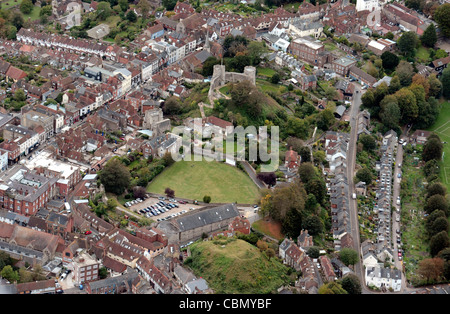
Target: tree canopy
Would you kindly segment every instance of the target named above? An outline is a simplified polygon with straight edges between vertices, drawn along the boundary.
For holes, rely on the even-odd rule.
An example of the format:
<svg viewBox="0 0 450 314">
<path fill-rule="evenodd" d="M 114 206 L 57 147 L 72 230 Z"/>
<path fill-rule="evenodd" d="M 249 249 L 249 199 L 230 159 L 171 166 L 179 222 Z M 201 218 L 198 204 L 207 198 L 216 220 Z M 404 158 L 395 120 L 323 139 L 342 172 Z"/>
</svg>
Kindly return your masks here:
<svg viewBox="0 0 450 314">
<path fill-rule="evenodd" d="M 130 171 L 118 158 L 114 158 L 107 162 L 107 163 L 101 171 L 100 170 L 99 177 L 101 182 L 104 186 L 106 192 L 111 192 L 117 195 L 123 194 L 129 186 L 131 179 Z"/>
</svg>

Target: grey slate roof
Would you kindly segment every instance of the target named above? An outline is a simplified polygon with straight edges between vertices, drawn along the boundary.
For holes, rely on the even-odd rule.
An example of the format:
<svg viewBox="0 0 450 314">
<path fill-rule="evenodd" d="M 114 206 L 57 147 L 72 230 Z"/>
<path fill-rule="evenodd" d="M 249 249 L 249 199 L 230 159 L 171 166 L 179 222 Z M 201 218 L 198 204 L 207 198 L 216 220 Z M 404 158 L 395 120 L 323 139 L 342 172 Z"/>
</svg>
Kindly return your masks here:
<svg viewBox="0 0 450 314">
<path fill-rule="evenodd" d="M 194 229 L 199 227 L 238 216 L 239 216 L 239 212 L 235 204 L 228 204 L 212 208 L 189 215 L 179 217 L 176 221 L 181 232 Z"/>
</svg>

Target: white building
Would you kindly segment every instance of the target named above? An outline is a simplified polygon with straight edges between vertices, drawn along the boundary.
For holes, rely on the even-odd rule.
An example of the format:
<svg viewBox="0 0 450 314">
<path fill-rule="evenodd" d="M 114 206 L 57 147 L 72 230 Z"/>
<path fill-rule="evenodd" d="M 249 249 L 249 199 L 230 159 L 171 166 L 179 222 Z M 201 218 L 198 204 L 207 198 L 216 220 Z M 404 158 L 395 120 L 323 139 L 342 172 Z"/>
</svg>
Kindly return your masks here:
<svg viewBox="0 0 450 314">
<path fill-rule="evenodd" d="M 401 282 L 402 280 L 401 275 L 401 271 L 396 269 L 385 268 L 377 267 L 367 267 L 365 273 L 365 280 L 367 286 L 374 286 L 380 289 L 391 289 L 396 292 L 401 291 Z"/>
<path fill-rule="evenodd" d="M 119 93 L 118 92 L 118 96 L 121 96 L 127 93 L 131 88 L 131 83 L 132 75 L 130 71 L 125 68 L 120 68 L 116 70 L 113 73 L 118 76 L 121 81 L 121 89 Z"/>
<path fill-rule="evenodd" d="M 4 154 L 0 149 L 0 169 L 1 171 L 5 171 L 7 169 L 8 163 L 8 152 L 6 151 L 4 151 Z"/>
<path fill-rule="evenodd" d="M 380 5 L 378 0 L 357 0 L 356 7 L 357 12 L 367 10 L 371 12 L 375 10 L 380 9 Z"/>
</svg>

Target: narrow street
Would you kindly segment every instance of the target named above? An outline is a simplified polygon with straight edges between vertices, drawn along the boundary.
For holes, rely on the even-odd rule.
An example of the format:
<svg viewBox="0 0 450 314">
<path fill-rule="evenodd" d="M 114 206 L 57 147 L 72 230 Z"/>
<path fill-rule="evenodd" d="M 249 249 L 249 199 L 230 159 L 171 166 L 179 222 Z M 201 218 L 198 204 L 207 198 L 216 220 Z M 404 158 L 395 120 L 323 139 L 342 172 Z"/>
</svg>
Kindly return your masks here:
<svg viewBox="0 0 450 314">
<path fill-rule="evenodd" d="M 395 160 L 395 166 L 393 178 L 393 186 L 392 209 L 392 234 L 395 235 L 395 240 L 392 236 L 392 245 L 394 256 L 394 264 L 396 268 L 402 270 L 402 285 L 401 292 L 403 292 L 406 287 L 406 280 L 405 275 L 403 272 L 403 264 L 402 260 L 399 260 L 398 251 L 398 245 L 396 239 L 400 234 L 396 232 L 401 230 L 400 225 L 401 223 L 400 218 L 401 210 L 401 206 L 397 204 L 397 198 L 400 197 L 401 182 L 401 178 L 398 178 L 399 174 L 401 175 L 401 167 L 403 160 L 403 146 L 399 144 L 397 147 L 397 150 Z"/>
<path fill-rule="evenodd" d="M 347 157 L 347 178 L 349 190 L 348 201 L 349 199 L 349 205 L 350 219 L 353 241 L 353 246 L 360 256 L 360 240 L 359 229 L 358 214 L 357 201 L 352 198 L 351 195 L 355 189 L 353 179 L 355 174 L 357 138 L 357 118 L 360 111 L 361 99 L 361 86 L 355 83 L 355 91 L 350 112 L 350 127 L 351 125 L 350 139 L 348 144 Z M 362 265 L 361 257 L 358 262 L 354 267 L 355 274 L 359 277 L 363 289 L 363 293 L 369 293 L 365 286 L 364 273 L 364 269 Z"/>
</svg>

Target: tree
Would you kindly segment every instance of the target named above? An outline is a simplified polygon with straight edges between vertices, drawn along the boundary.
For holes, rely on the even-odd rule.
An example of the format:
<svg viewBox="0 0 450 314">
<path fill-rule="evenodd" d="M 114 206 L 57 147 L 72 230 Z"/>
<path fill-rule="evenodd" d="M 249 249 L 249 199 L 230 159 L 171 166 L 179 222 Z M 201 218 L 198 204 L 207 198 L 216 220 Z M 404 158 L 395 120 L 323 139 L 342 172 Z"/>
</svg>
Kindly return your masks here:
<svg viewBox="0 0 450 314">
<path fill-rule="evenodd" d="M 434 19 L 437 23 L 442 34 L 447 37 L 450 37 L 450 5 L 449 3 L 445 3 L 437 8 L 434 13 L 433 17 Z"/>
<path fill-rule="evenodd" d="M 277 176 L 276 175 L 274 172 L 261 172 L 257 174 L 257 178 L 265 183 L 269 186 L 274 186 L 276 183 Z"/>
<path fill-rule="evenodd" d="M 0 273 L 1 277 L 2 277 L 12 283 L 19 281 L 20 278 L 18 272 L 13 270 L 12 266 L 10 265 L 8 265 L 4 267 Z"/>
<path fill-rule="evenodd" d="M 17 101 L 25 101 L 27 97 L 23 89 L 17 89 L 14 94 L 14 99 Z"/>
<path fill-rule="evenodd" d="M 305 146 L 304 146 L 300 148 L 299 152 L 300 158 L 301 156 L 301 161 L 302 163 L 311 162 L 311 151 L 309 147 Z"/>
<path fill-rule="evenodd" d="M 271 79 L 271 83 L 276 84 L 278 84 L 280 80 L 281 79 L 279 74 L 277 73 L 276 73 L 272 75 Z"/>
<path fill-rule="evenodd" d="M 361 134 L 358 141 L 362 143 L 365 150 L 370 151 L 376 148 L 376 142 L 375 138 L 371 135 L 367 134 Z"/>
<path fill-rule="evenodd" d="M 374 89 L 369 89 L 361 96 L 362 106 L 363 108 L 370 109 L 374 108 L 376 106 L 375 97 L 373 90 Z"/>
<path fill-rule="evenodd" d="M 427 198 L 437 194 L 445 197 L 447 192 L 446 189 L 446 188 L 442 183 L 438 182 L 434 182 L 434 183 L 428 185 L 426 189 L 427 193 Z"/>
<path fill-rule="evenodd" d="M 114 158 L 107 162 L 104 168 L 100 171 L 99 176 L 101 183 L 105 186 L 105 191 L 113 193 L 117 195 L 121 195 L 130 185 L 131 177 L 129 169 L 117 158 Z"/>
<path fill-rule="evenodd" d="M 266 256 L 267 256 L 269 261 L 270 261 L 271 258 L 276 256 L 275 250 L 272 248 L 268 248 L 265 252 Z"/>
<path fill-rule="evenodd" d="M 108 275 L 108 270 L 107 268 L 103 266 L 104 267 L 99 268 L 99 270 L 98 274 L 100 279 L 105 279 Z"/>
<path fill-rule="evenodd" d="M 428 258 L 423 260 L 419 262 L 419 266 L 417 271 L 419 275 L 425 279 L 427 284 L 432 283 L 438 282 L 441 278 L 443 274 L 444 270 L 444 260 L 441 258 L 435 257 L 437 258 Z"/>
<path fill-rule="evenodd" d="M 432 257 L 434 257 L 439 254 L 438 253 L 444 249 L 449 247 L 450 245 L 450 240 L 447 231 L 443 231 L 433 236 L 430 241 L 430 253 Z"/>
<path fill-rule="evenodd" d="M 129 10 L 127 14 L 126 15 L 126 19 L 131 22 L 133 23 L 136 22 L 137 18 L 137 16 L 135 12 L 133 11 L 135 10 Z"/>
<path fill-rule="evenodd" d="M 312 246 L 307 249 L 307 252 L 306 252 L 309 257 L 314 259 L 319 258 L 320 254 L 320 248 L 316 246 Z"/>
<path fill-rule="evenodd" d="M 418 73 L 412 77 L 412 85 L 418 85 L 423 87 L 425 94 L 425 96 L 428 100 L 430 89 L 430 84 L 428 79 L 422 75 Z M 415 86 L 410 86 L 410 90 L 412 88 L 413 91 L 414 87 Z"/>
<path fill-rule="evenodd" d="M 168 187 L 167 187 L 164 192 L 165 193 L 167 197 L 172 198 L 175 196 L 175 191 Z"/>
<path fill-rule="evenodd" d="M 443 149 L 443 145 L 438 135 L 433 134 L 429 136 L 427 140 L 423 146 L 422 157 L 423 161 L 427 162 L 430 160 L 434 159 L 438 161 L 440 161 L 442 157 Z"/>
<path fill-rule="evenodd" d="M 301 163 L 299 167 L 298 168 L 298 173 L 302 182 L 306 183 L 311 179 L 317 176 L 316 171 L 316 170 L 313 164 L 309 162 L 305 163 Z"/>
<path fill-rule="evenodd" d="M 327 108 L 326 109 L 320 112 L 317 116 L 317 127 L 322 130 L 328 130 L 331 125 L 335 122 L 335 117 L 331 109 Z"/>
<path fill-rule="evenodd" d="M 430 235 L 431 234 L 433 233 L 432 231 L 434 226 L 433 226 L 435 222 L 438 218 L 442 218 L 446 219 L 446 213 L 442 210 L 434 210 L 432 213 L 427 216 L 425 226 Z M 432 234 L 435 235 L 436 233 Z"/>
<path fill-rule="evenodd" d="M 391 80 L 390 84 L 388 88 L 388 91 L 390 94 L 394 93 L 400 89 L 401 89 L 402 86 L 398 75 L 394 75 Z"/>
<path fill-rule="evenodd" d="M 353 249 L 345 247 L 340 250 L 339 255 L 340 260 L 347 266 L 352 265 L 354 265 L 359 261 L 358 252 Z"/>
<path fill-rule="evenodd" d="M 260 201 L 261 207 L 260 213 L 264 215 L 269 215 L 276 221 L 281 223 L 283 233 L 288 236 L 296 236 L 300 233 L 301 227 L 302 215 L 304 214 L 305 206 L 306 192 L 301 182 L 297 180 L 293 182 L 273 190 L 267 190 L 262 192 L 262 196 Z"/>
<path fill-rule="evenodd" d="M 258 240 L 256 244 L 256 245 L 260 251 L 261 252 L 263 252 L 267 250 L 268 248 L 268 243 L 266 241 L 262 240 Z"/>
<path fill-rule="evenodd" d="M 395 101 L 391 101 L 383 105 L 380 114 L 380 119 L 385 126 L 389 129 L 396 129 L 399 125 L 400 120 L 401 116 L 401 112 L 397 101 L 395 97 L 393 97 Z"/>
<path fill-rule="evenodd" d="M 179 114 L 181 111 L 181 105 L 177 97 L 175 96 L 170 96 L 164 103 L 163 110 L 164 114 L 173 115 Z"/>
<path fill-rule="evenodd" d="M 413 75 L 414 75 L 413 67 L 409 62 L 402 60 L 396 68 L 396 74 L 398 77 L 402 86 L 408 86 L 411 84 Z"/>
<path fill-rule="evenodd" d="M 424 206 L 424 210 L 429 214 L 436 210 L 442 210 L 446 214 L 448 209 L 448 205 L 447 201 L 445 197 L 439 194 L 435 194 L 427 199 L 425 204 Z"/>
<path fill-rule="evenodd" d="M 310 215 L 312 216 L 307 217 L 303 223 L 302 227 L 304 228 L 302 229 L 308 230 L 308 233 L 314 236 L 315 235 L 319 235 L 323 230 L 323 224 L 321 220 L 318 216 L 314 215 Z"/>
<path fill-rule="evenodd" d="M 168 11 L 172 11 L 174 8 L 177 2 L 177 0 L 162 0 L 162 4 Z"/>
<path fill-rule="evenodd" d="M 356 176 L 357 182 L 364 182 L 367 184 L 365 185 L 370 185 L 372 182 L 372 178 L 373 178 L 371 170 L 366 167 L 362 168 L 357 171 Z"/>
<path fill-rule="evenodd" d="M 308 194 L 313 194 L 318 202 L 322 204 L 324 202 L 327 191 L 326 185 L 323 179 L 317 176 L 312 178 L 305 183 L 305 189 Z"/>
<path fill-rule="evenodd" d="M 429 97 L 433 97 L 438 98 L 441 94 L 442 89 L 442 85 L 441 81 L 437 78 L 436 74 L 432 74 L 428 77 L 429 89 Z"/>
<path fill-rule="evenodd" d="M 13 15 L 9 17 L 9 21 L 10 20 L 12 25 L 16 27 L 16 30 L 20 30 L 24 24 L 24 19 L 22 13 L 19 11 L 13 11 L 12 14 Z"/>
<path fill-rule="evenodd" d="M 397 55 L 388 51 L 385 51 L 381 56 L 382 61 L 382 65 L 384 69 L 393 70 L 396 68 L 399 63 L 399 59 Z"/>
<path fill-rule="evenodd" d="M 330 282 L 326 283 L 319 287 L 318 292 L 318 294 L 347 294 L 347 291 L 337 282 L 331 281 L 333 282 Z"/>
<path fill-rule="evenodd" d="M 346 275 L 341 281 L 341 285 L 343 289 L 347 291 L 347 293 L 352 295 L 355 294 L 360 294 L 362 293 L 362 289 L 360 281 L 358 277 L 354 274 L 349 273 L 351 274 Z"/>
<path fill-rule="evenodd" d="M 207 195 L 206 194 L 203 198 L 203 202 L 206 203 L 210 203 L 211 201 L 211 196 Z"/>
<path fill-rule="evenodd" d="M 111 7 L 109 2 L 103 1 L 101 2 L 99 2 L 97 6 L 97 17 L 101 20 L 106 20 L 111 14 Z"/>
<path fill-rule="evenodd" d="M 441 76 L 442 92 L 443 96 L 448 99 L 449 97 L 450 99 L 450 67 L 448 67 L 444 69 Z"/>
<path fill-rule="evenodd" d="M 436 29 L 433 23 L 431 23 L 426 29 L 421 37 L 421 40 L 422 44 L 428 47 L 433 48 L 435 45 L 437 41 L 437 38 Z"/>
<path fill-rule="evenodd" d="M 203 64 L 202 71 L 202 75 L 206 77 L 210 76 L 214 73 L 213 72 L 214 65 L 220 64 L 220 60 L 214 57 L 215 56 L 211 56 L 207 58 Z"/>
<path fill-rule="evenodd" d="M 119 0 L 118 3 L 118 4 L 120 7 L 122 11 L 122 12 L 126 12 L 128 10 L 129 6 L 128 0 Z"/>
<path fill-rule="evenodd" d="M 23 0 L 20 5 L 20 10 L 22 13 L 27 15 L 31 13 L 34 7 L 34 6 L 31 0 Z"/>
<path fill-rule="evenodd" d="M 397 99 L 401 114 L 401 121 L 404 123 L 409 123 L 414 122 L 418 115 L 418 108 L 416 99 L 414 93 L 410 90 L 405 87 L 395 93 L 394 95 Z"/>
<path fill-rule="evenodd" d="M 150 9 L 150 4 L 148 0 L 140 0 L 137 6 L 137 8 L 139 8 L 141 13 L 145 19 L 147 17 Z"/>
<path fill-rule="evenodd" d="M 414 51 L 418 43 L 418 38 L 415 32 L 410 31 L 403 33 L 403 34 L 399 39 L 397 42 L 397 45 L 400 51 L 405 55 L 414 55 Z"/>
<path fill-rule="evenodd" d="M 137 199 L 138 198 L 143 199 L 147 193 L 145 187 L 141 186 L 136 186 L 134 187 L 133 188 L 133 197 Z"/>
<path fill-rule="evenodd" d="M 435 219 L 431 226 L 427 230 L 429 234 L 431 237 L 443 231 L 447 232 L 448 234 L 449 227 L 449 223 L 446 217 L 437 217 L 439 218 Z"/>
</svg>

